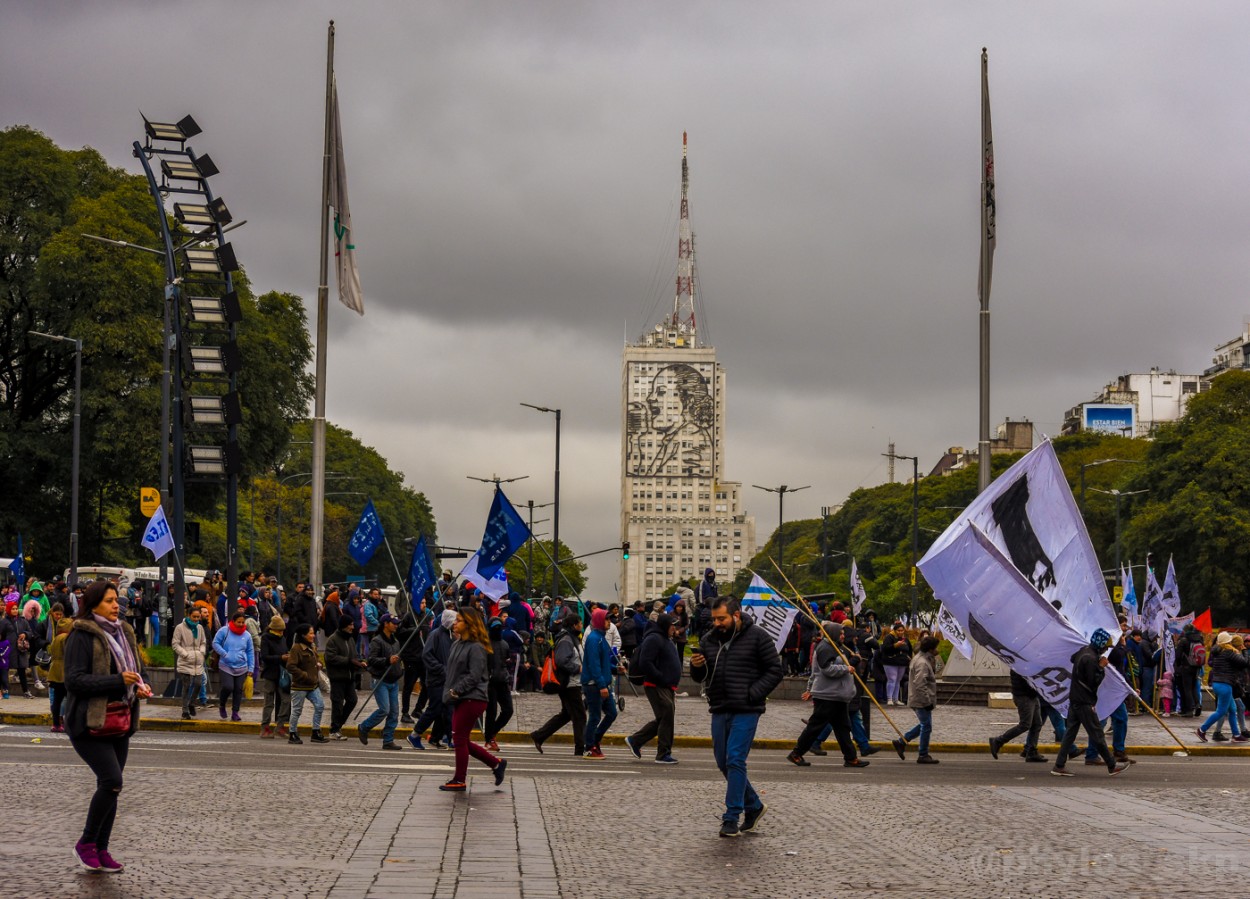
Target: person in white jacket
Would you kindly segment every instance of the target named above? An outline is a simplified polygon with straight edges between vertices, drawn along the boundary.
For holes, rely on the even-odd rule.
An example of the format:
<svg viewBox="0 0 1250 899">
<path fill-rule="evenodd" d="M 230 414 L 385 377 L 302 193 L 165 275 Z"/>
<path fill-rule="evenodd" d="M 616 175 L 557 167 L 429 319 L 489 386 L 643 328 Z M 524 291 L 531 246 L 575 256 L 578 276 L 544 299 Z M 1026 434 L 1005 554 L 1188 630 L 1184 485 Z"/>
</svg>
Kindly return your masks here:
<svg viewBox="0 0 1250 899">
<path fill-rule="evenodd" d="M 196 709 L 193 700 L 198 690 L 203 673 L 207 650 L 206 628 L 201 620 L 202 610 L 197 606 L 192 606 L 188 611 L 186 619 L 175 627 L 172 637 L 172 646 L 176 659 L 176 672 L 184 698 L 182 714 L 183 719 L 195 718 Z"/>
</svg>

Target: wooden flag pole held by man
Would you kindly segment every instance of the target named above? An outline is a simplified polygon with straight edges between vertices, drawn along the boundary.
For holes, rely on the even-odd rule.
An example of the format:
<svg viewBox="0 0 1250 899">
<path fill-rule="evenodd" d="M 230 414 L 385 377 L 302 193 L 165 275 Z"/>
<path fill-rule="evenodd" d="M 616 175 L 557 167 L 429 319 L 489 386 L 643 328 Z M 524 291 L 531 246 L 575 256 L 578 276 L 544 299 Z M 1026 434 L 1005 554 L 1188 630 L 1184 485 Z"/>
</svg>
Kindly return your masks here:
<svg viewBox="0 0 1250 899">
<path fill-rule="evenodd" d="M 839 646 L 830 639 L 819 619 L 811 611 L 805 600 L 773 559 L 769 556 L 769 560 L 798 599 L 797 603 L 780 594 L 783 598 L 815 623 L 820 634 L 837 651 L 843 662 L 847 664 L 855 678 L 881 714 L 900 737 L 904 738 L 904 734 L 886 712 L 867 685 L 859 675 L 855 666 L 851 665 Z"/>
</svg>

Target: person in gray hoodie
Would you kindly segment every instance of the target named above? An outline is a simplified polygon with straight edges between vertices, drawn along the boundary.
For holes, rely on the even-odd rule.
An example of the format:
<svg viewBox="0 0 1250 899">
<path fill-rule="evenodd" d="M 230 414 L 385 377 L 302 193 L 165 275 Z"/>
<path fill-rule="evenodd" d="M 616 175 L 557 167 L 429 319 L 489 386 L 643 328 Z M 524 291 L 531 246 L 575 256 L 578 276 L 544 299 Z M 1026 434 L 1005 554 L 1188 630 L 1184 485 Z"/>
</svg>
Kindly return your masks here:
<svg viewBox="0 0 1250 899">
<path fill-rule="evenodd" d="M 835 645 L 840 642 L 842 627 L 839 623 L 825 621 L 823 628 L 828 639 L 821 640 L 815 651 L 807 688 L 802 698 L 814 702 L 814 710 L 787 759 L 796 766 L 811 766 L 804 758 L 826 726 L 831 724 L 844 758 L 844 768 L 865 768 L 870 763 L 858 757 L 850 729 L 848 704 L 856 696 L 856 686 L 853 673 L 847 659 Z"/>
<path fill-rule="evenodd" d="M 457 617 L 455 609 L 447 609 L 442 612 L 439 620 L 440 626 L 432 629 L 426 641 L 422 656 L 426 672 L 426 687 L 429 692 L 428 706 L 413 726 L 413 732 L 406 737 L 413 749 L 422 750 L 426 748 L 421 740 L 426 727 L 430 727 L 430 744 L 433 748 L 444 749 L 443 738 L 450 736 L 450 726 L 449 715 L 443 701 L 444 687 L 446 680 L 446 668 L 451 646 L 451 628 Z"/>
</svg>

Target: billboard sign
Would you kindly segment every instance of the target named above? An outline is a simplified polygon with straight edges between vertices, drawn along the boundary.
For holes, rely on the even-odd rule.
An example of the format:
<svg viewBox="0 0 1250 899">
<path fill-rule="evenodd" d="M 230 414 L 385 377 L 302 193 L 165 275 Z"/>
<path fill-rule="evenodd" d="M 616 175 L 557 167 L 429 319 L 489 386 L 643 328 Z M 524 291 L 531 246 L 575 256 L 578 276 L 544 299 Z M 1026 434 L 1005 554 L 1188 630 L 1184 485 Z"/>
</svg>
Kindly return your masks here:
<svg viewBox="0 0 1250 899">
<path fill-rule="evenodd" d="M 1136 432 L 1135 408 L 1131 405 L 1123 404 L 1085 404 L 1082 408 L 1082 429 L 1086 431 L 1132 437 Z"/>
</svg>

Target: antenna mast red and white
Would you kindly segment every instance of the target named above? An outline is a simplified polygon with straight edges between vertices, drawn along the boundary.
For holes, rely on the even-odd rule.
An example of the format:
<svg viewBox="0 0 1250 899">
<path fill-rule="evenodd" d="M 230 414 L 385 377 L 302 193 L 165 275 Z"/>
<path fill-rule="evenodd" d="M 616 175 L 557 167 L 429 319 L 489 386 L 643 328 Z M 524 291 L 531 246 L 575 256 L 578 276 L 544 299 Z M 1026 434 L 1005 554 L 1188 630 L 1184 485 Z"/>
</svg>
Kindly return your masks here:
<svg viewBox="0 0 1250 899">
<path fill-rule="evenodd" d="M 678 241 L 678 261 L 675 298 L 672 320 L 672 326 L 679 331 L 688 334 L 689 345 L 694 346 L 696 334 L 693 236 L 689 216 L 688 193 L 689 179 L 687 153 L 687 134 L 683 131 L 683 144 L 681 168 L 681 196 Z"/>
</svg>

